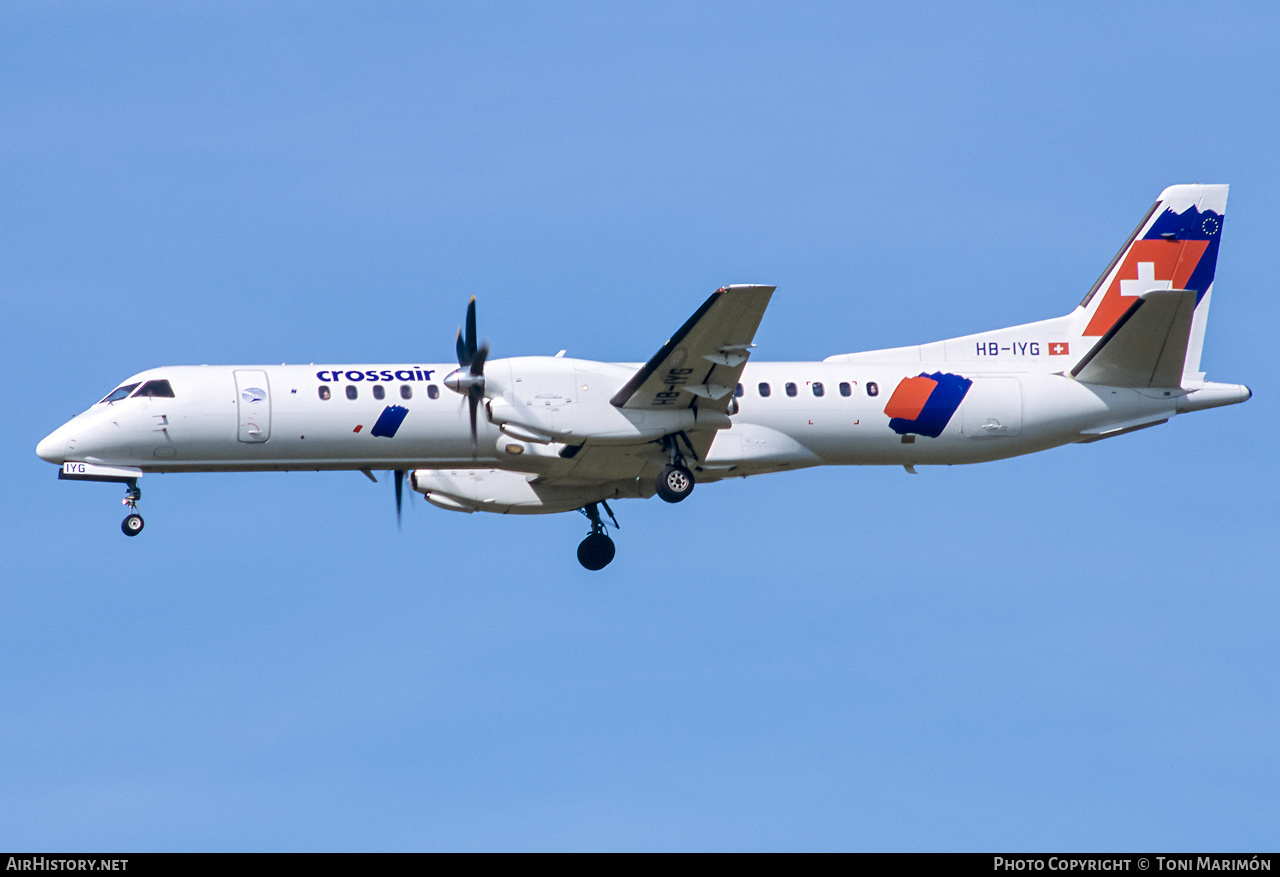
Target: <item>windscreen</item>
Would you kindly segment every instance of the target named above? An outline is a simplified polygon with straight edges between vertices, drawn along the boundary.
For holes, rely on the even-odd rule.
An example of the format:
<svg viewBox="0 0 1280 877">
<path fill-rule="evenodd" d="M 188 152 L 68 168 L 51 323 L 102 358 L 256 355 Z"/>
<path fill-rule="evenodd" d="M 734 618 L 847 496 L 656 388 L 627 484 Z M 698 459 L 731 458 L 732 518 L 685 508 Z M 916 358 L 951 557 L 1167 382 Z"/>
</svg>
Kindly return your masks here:
<svg viewBox="0 0 1280 877">
<path fill-rule="evenodd" d="M 175 395 L 168 380 L 161 379 L 148 381 L 132 395 L 136 397 L 160 397 L 173 398 Z"/>
<path fill-rule="evenodd" d="M 118 401 L 127 397 L 133 390 L 139 386 L 138 382 L 119 387 L 100 401 L 106 403 Z"/>
</svg>

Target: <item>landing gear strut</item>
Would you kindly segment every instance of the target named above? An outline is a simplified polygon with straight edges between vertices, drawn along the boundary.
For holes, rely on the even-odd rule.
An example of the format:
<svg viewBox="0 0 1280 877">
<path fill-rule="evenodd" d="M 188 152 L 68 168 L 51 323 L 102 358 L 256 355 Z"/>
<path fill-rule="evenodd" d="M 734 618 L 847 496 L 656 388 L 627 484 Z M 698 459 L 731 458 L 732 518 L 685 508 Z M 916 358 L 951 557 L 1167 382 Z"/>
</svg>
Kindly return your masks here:
<svg viewBox="0 0 1280 877">
<path fill-rule="evenodd" d="M 579 510 L 591 521 L 591 532 L 580 544 L 577 550 L 577 558 L 584 568 L 595 571 L 602 569 L 613 560 L 616 550 L 613 541 L 605 532 L 605 525 L 599 513 L 599 506 L 603 506 L 615 528 L 619 527 L 616 518 L 605 501 L 598 503 L 591 503 Z"/>
<path fill-rule="evenodd" d="M 664 436 L 664 446 L 669 452 L 669 463 L 662 471 L 656 481 L 656 491 L 659 497 L 668 503 L 679 503 L 690 495 L 695 485 L 694 475 L 685 464 L 684 458 L 679 449 L 677 435 Z"/>
<path fill-rule="evenodd" d="M 141 515 L 137 513 L 137 504 L 141 498 L 141 490 L 138 488 L 136 478 L 127 482 L 126 496 L 122 503 L 132 511 L 126 516 L 121 525 L 122 532 L 128 536 L 135 536 L 141 532 L 144 526 L 144 521 Z"/>
</svg>

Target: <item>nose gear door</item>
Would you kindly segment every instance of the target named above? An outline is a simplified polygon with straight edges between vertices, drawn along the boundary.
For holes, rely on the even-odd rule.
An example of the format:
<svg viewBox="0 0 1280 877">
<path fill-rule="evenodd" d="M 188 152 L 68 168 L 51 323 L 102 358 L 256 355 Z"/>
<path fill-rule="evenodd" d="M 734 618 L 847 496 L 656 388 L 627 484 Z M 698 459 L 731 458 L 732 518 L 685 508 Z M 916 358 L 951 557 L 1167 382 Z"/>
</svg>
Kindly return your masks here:
<svg viewBox="0 0 1280 877">
<path fill-rule="evenodd" d="M 269 440 L 271 412 L 268 376 L 263 370 L 235 370 L 234 374 L 235 378 L 239 419 L 238 432 L 239 441 L 249 443 L 261 443 Z"/>
</svg>

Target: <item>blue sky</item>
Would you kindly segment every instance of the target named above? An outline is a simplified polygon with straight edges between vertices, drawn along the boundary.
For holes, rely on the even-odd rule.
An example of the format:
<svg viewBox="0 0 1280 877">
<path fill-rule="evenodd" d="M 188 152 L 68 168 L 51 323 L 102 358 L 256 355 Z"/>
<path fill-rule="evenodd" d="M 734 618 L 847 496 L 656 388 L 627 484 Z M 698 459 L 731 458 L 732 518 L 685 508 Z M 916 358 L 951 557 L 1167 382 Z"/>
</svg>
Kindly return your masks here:
<svg viewBox="0 0 1280 877">
<path fill-rule="evenodd" d="M 1269 4 L 1135 6 L 632 4 L 16 4 L 0 8 L 0 282 L 10 498 L 3 513 L 5 637 L 0 638 L 0 848 L 41 850 L 844 849 L 858 850 L 1273 849 L 1280 838 L 1276 530 L 1274 241 L 1263 205 L 1277 202 L 1277 10 Z M 462 516 L 413 501 L 397 533 L 390 487 L 353 473 L 162 476 L 143 480 L 147 532 L 124 539 L 117 486 L 61 484 L 34 444 L 134 371 L 172 363 L 447 361 L 469 295 L 496 356 L 550 352 L 623 362 L 646 359 L 715 287 L 738 281 L 778 285 L 757 339 L 760 359 L 803 359 L 949 337 L 1066 313 L 1077 302 L 1163 187 L 1193 181 L 1233 184 L 1203 365 L 1212 379 L 1249 383 L 1254 400 L 1118 439 L 978 467 L 816 470 L 700 488 L 687 503 L 620 502 L 619 558 L 600 575 L 577 567 L 580 516 Z"/>
</svg>

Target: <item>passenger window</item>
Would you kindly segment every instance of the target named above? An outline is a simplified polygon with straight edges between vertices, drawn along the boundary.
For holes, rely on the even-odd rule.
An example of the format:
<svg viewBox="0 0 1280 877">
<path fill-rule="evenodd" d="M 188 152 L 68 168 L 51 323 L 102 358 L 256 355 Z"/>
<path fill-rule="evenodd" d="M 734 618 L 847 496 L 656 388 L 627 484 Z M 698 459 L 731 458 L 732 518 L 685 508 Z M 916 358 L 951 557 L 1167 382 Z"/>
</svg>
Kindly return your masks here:
<svg viewBox="0 0 1280 877">
<path fill-rule="evenodd" d="M 375 384 L 372 389 L 372 392 L 375 399 L 380 400 L 385 399 L 385 388 L 380 384 Z"/>
<path fill-rule="evenodd" d="M 878 387 L 877 383 L 873 382 L 868 382 L 866 386 L 866 391 L 868 395 L 873 397 L 878 395 Z"/>
<path fill-rule="evenodd" d="M 766 382 L 761 382 L 758 386 L 758 392 L 761 397 L 769 397 L 771 393 L 771 386 Z"/>
<path fill-rule="evenodd" d="M 439 396 L 439 390 L 437 386 L 433 384 L 429 384 L 427 390 L 427 394 L 429 398 L 433 399 L 437 399 Z"/>
<path fill-rule="evenodd" d="M 735 398 L 740 398 L 744 395 L 745 391 L 743 384 L 739 383 L 736 386 L 734 394 Z"/>
<path fill-rule="evenodd" d="M 851 386 L 848 382 L 840 382 L 839 389 L 841 396 L 847 397 L 851 396 L 852 391 Z"/>
<path fill-rule="evenodd" d="M 345 391 L 348 399 L 353 400 L 357 399 L 358 395 L 358 388 L 353 385 L 348 385 Z"/>
<path fill-rule="evenodd" d="M 325 385 L 320 385 L 318 389 L 319 398 L 324 401 L 330 400 L 331 396 L 331 391 L 329 386 Z"/>
<path fill-rule="evenodd" d="M 822 397 L 825 392 L 824 385 L 820 382 L 814 382 L 811 384 L 813 395 L 816 397 Z"/>
<path fill-rule="evenodd" d="M 400 386 L 400 395 L 402 399 L 412 399 L 412 387 L 406 384 Z"/>
<path fill-rule="evenodd" d="M 152 380 L 146 382 L 133 395 L 136 397 L 153 397 L 174 398 L 174 394 L 168 380 Z"/>
<path fill-rule="evenodd" d="M 791 382 L 787 382 L 785 385 L 785 391 L 787 396 L 791 397 L 795 397 L 797 394 L 797 387 L 795 383 Z"/>
<path fill-rule="evenodd" d="M 100 401 L 103 402 L 112 402 L 121 400 L 129 396 L 132 391 L 140 385 L 137 383 L 132 383 L 118 388 Z"/>
</svg>

